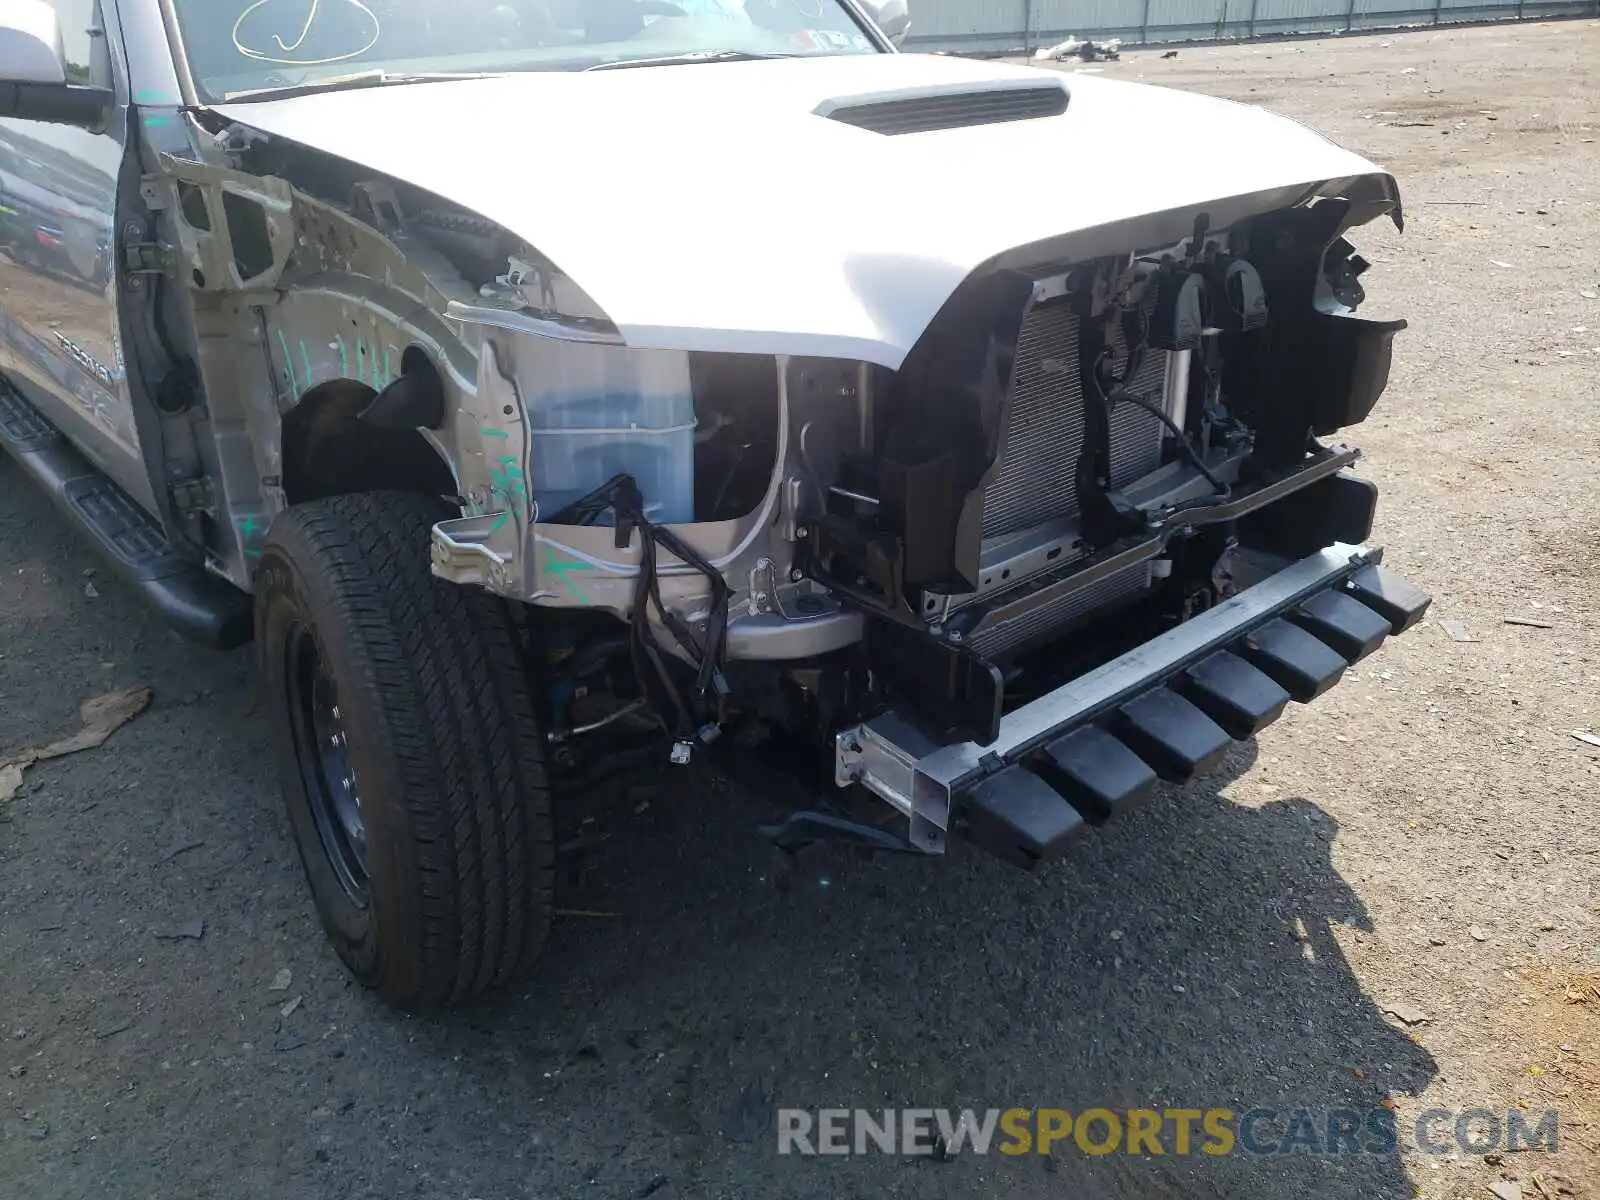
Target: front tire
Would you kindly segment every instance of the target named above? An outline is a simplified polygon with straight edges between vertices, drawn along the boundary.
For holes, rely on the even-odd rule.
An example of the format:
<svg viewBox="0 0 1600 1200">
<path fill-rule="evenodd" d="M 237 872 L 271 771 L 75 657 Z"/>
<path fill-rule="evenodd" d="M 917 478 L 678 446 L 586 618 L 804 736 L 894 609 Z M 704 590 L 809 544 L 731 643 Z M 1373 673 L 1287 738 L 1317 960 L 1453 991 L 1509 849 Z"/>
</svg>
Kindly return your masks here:
<svg viewBox="0 0 1600 1200">
<path fill-rule="evenodd" d="M 431 525 L 448 514 L 437 501 L 412 493 L 361 493 L 295 506 L 279 516 L 266 537 L 257 575 L 256 626 L 284 793 L 300 857 L 323 925 L 346 967 L 391 1005 L 422 1010 L 464 1000 L 523 975 L 535 960 L 549 931 L 553 882 L 551 813 L 542 736 L 507 606 L 488 592 L 447 583 L 432 576 L 427 558 Z"/>
</svg>

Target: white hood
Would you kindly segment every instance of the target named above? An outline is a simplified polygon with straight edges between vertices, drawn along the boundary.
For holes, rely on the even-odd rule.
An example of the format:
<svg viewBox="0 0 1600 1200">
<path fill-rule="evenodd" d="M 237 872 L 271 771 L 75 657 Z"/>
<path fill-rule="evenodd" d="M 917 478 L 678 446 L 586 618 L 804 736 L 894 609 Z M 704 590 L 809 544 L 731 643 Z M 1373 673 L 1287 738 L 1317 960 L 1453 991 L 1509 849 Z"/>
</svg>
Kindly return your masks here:
<svg viewBox="0 0 1600 1200">
<path fill-rule="evenodd" d="M 895 369 L 945 301 L 974 268 L 1016 247 L 1157 213 L 1206 206 L 1215 226 L 1290 200 L 1320 183 L 1379 172 L 1304 126 L 1251 107 L 1164 89 L 993 63 L 924 55 L 849 55 L 589 72 L 531 72 L 494 79 L 377 88 L 216 107 L 227 118 L 417 185 L 503 226 L 551 259 L 599 304 L 633 346 L 860 358 Z M 841 99 L 894 98 L 930 89 L 1007 87 L 1065 81 L 1071 100 L 1062 116 L 889 136 L 816 115 Z M 1174 240 L 1186 234 L 1188 218 L 1178 213 Z M 1214 201 L 1250 197 L 1232 208 Z"/>
</svg>

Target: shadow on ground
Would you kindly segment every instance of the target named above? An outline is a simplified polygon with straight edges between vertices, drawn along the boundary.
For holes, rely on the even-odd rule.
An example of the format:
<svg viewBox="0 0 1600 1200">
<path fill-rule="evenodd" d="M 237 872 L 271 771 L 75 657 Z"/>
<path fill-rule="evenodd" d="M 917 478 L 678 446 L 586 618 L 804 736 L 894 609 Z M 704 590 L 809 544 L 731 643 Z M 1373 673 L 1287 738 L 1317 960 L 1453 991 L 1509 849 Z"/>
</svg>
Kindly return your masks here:
<svg viewBox="0 0 1600 1200">
<path fill-rule="evenodd" d="M 671 775 L 656 791 L 607 788 L 589 825 L 570 812 L 567 831 L 607 835 L 562 861 L 564 911 L 558 924 L 543 973 L 522 993 L 431 1021 L 392 1015 L 350 986 L 316 928 L 272 782 L 249 654 L 220 656 L 177 643 L 102 573 L 10 464 L 0 462 L 0 753 L 72 726 L 79 702 L 110 687 L 153 683 L 157 705 L 102 749 L 35 768 L 0 829 L 0 995 L 9 1078 L 0 1076 L 0 1173 L 7 1195 L 604 1196 L 812 1198 L 1018 1196 L 1410 1197 L 1399 1156 L 1086 1156 L 1068 1144 L 1051 1157 L 795 1159 L 776 1154 L 776 1107 L 1175 1108 L 1373 1109 L 1386 1092 L 1422 1088 L 1436 1068 L 1363 994 L 1330 930 L 1369 925 L 1365 909 L 1329 862 L 1334 823 L 1308 796 L 1248 808 L 1217 793 L 1254 761 L 1246 746 L 1207 785 L 1166 793 L 1035 878 L 958 848 L 947 861 L 864 860 L 836 847 L 809 852 L 787 892 L 774 885 L 775 856 L 751 830 L 759 805 L 730 787 L 698 787 Z M 208 922 L 201 941 L 164 937 L 198 915 Z M 292 967 L 292 987 L 274 993 L 268 981 Z"/>
<path fill-rule="evenodd" d="M 1368 929 L 1365 910 L 1328 861 L 1334 823 L 1308 798 L 1244 808 L 1216 792 L 1254 759 L 1248 746 L 1206 787 L 1167 794 L 1037 878 L 958 850 L 951 862 L 870 861 L 836 848 L 809 852 L 792 893 L 773 887 L 770 856 L 744 829 L 749 804 L 734 792 L 655 797 L 642 814 L 623 803 L 563 904 L 598 915 L 563 921 L 538 992 L 433 1027 L 436 1049 L 470 1062 L 474 1047 L 515 1030 L 534 1093 L 530 1116 L 574 1107 L 610 1113 L 594 1130 L 585 1173 L 617 1195 L 640 1183 L 641 1138 L 655 1148 L 644 1158 L 691 1195 L 969 1196 L 1003 1184 L 1008 1194 L 1168 1196 L 1410 1196 L 1398 1156 L 1178 1157 L 1169 1132 L 1166 1157 L 1086 1156 L 1068 1142 L 1050 1159 L 781 1159 L 775 1152 L 774 1108 L 991 1107 L 1275 1109 L 1283 1116 L 1256 1126 L 1257 1143 L 1273 1143 L 1292 1109 L 1373 1111 L 1388 1090 L 1417 1090 L 1435 1073 L 1430 1056 L 1385 1020 L 1354 979 L 1329 929 L 1337 923 Z"/>
</svg>

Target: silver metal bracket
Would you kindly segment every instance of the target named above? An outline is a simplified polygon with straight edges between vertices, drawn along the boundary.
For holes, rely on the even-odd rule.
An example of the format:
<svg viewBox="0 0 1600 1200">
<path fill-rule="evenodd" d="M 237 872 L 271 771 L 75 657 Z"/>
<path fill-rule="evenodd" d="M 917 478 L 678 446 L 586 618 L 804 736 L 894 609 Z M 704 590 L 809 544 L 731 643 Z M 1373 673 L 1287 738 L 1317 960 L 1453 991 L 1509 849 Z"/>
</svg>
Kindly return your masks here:
<svg viewBox="0 0 1600 1200">
<path fill-rule="evenodd" d="M 356 183 L 353 188 L 353 209 L 357 217 L 368 221 L 386 235 L 403 235 L 406 231 L 406 224 L 402 209 L 393 185 L 382 180 L 369 180 Z"/>
<path fill-rule="evenodd" d="M 450 582 L 483 586 L 492 590 L 506 587 L 509 582 L 510 560 L 489 547 L 488 540 L 498 521 L 505 520 L 505 514 L 486 514 L 442 521 L 433 527 L 430 543 L 430 555 L 433 574 Z"/>
<path fill-rule="evenodd" d="M 859 783 L 900 811 L 907 819 L 907 841 L 927 854 L 942 854 L 945 848 L 949 813 L 948 797 L 917 785 L 917 762 L 940 747 L 896 714 L 890 712 L 837 734 L 835 784 L 844 788 Z"/>
</svg>

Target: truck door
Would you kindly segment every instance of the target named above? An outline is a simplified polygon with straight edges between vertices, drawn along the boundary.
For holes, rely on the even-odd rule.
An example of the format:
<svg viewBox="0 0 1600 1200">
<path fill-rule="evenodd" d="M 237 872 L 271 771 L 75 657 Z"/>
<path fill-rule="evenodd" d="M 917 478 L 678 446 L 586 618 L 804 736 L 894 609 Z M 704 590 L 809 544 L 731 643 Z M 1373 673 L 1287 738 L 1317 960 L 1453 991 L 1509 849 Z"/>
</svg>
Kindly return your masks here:
<svg viewBox="0 0 1600 1200">
<path fill-rule="evenodd" d="M 99 0 L 50 0 L 59 16 L 70 81 L 113 88 L 117 98 L 105 132 L 15 118 L 0 118 L 0 346 L 7 374 L 39 408 L 132 497 L 150 505 L 152 495 L 125 380 L 118 327 L 118 288 L 115 255 L 115 197 L 124 151 L 128 112 L 126 69 L 115 26 L 108 28 Z"/>
</svg>

